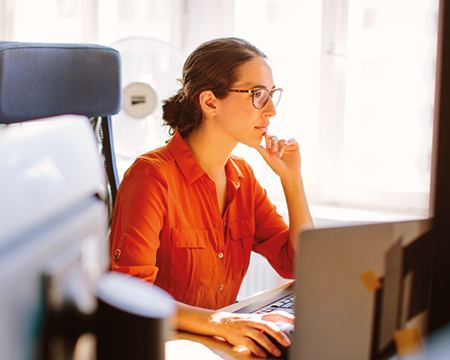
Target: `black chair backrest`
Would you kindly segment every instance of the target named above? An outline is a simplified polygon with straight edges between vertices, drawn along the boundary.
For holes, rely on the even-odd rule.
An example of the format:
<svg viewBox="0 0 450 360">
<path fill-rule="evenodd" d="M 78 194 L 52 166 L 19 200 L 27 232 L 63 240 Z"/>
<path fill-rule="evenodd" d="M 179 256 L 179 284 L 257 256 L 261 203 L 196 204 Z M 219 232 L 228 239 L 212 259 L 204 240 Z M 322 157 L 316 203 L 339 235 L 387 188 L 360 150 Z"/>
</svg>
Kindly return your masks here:
<svg viewBox="0 0 450 360">
<path fill-rule="evenodd" d="M 106 171 L 108 199 L 104 199 L 108 206 L 111 218 L 119 179 L 116 166 L 111 127 L 111 116 L 119 112 L 121 107 L 121 63 L 118 51 L 106 46 L 86 44 L 23 43 L 18 42 L 0 42 L 0 124 L 10 124 L 67 114 L 84 115 L 90 119 L 99 143 L 99 148 Z"/>
</svg>

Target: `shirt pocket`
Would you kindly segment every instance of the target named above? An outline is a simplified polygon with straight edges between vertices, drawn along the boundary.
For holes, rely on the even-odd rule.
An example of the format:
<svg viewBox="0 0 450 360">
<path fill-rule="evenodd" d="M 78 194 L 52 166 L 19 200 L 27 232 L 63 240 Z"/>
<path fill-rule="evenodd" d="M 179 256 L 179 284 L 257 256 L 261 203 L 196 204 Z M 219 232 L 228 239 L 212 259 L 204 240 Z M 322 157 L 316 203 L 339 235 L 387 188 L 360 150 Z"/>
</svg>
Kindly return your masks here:
<svg viewBox="0 0 450 360">
<path fill-rule="evenodd" d="M 207 230 L 202 230 L 183 228 L 172 228 L 172 239 L 173 249 L 172 253 L 171 276 L 172 285 L 175 289 L 183 291 L 195 291 L 208 290 L 212 287 L 213 271 L 213 266 L 211 252 L 208 239 L 208 234 Z"/>
<path fill-rule="evenodd" d="M 231 238 L 233 241 L 231 242 L 232 252 L 232 268 L 233 280 L 237 280 L 240 276 L 242 278 L 244 277 L 249 265 L 250 257 L 253 246 L 255 231 L 255 224 L 254 215 L 246 218 L 235 221 L 229 224 Z"/>
</svg>

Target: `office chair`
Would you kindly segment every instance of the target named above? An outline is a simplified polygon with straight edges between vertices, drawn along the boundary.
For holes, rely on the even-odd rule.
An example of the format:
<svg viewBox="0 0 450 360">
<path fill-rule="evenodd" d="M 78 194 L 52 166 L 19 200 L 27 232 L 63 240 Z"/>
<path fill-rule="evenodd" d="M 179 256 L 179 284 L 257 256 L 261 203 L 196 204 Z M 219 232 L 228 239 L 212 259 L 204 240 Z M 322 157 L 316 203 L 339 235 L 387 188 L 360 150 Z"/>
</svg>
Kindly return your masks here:
<svg viewBox="0 0 450 360">
<path fill-rule="evenodd" d="M 90 119 L 97 138 L 102 159 L 104 164 L 107 182 L 105 186 L 107 195 L 104 200 L 108 207 L 110 221 L 119 181 L 116 165 L 111 126 L 111 115 L 118 113 L 121 107 L 121 65 L 119 52 L 106 46 L 81 44 L 60 44 L 0 42 L 0 124 L 11 124 L 66 114 L 84 115 Z"/>
</svg>

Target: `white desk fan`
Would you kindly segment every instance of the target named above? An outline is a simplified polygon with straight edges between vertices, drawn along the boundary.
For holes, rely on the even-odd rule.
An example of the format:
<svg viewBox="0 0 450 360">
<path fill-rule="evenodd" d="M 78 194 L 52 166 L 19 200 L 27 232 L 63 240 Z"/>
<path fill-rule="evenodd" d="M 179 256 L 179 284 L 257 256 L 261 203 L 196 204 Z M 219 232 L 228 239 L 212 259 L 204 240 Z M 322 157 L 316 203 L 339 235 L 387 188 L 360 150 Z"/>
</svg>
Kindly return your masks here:
<svg viewBox="0 0 450 360">
<path fill-rule="evenodd" d="M 185 57 L 178 49 L 167 43 L 151 38 L 138 37 L 124 39 L 114 43 L 110 46 L 117 49 L 121 55 L 123 96 L 122 110 L 116 115 L 112 117 L 113 135 L 118 171 L 121 179 L 124 172 L 132 163 L 136 157 L 157 147 L 162 146 L 169 137 L 167 128 L 163 127 L 162 112 L 162 101 L 173 95 L 180 86 L 177 80 L 181 77 Z"/>
</svg>

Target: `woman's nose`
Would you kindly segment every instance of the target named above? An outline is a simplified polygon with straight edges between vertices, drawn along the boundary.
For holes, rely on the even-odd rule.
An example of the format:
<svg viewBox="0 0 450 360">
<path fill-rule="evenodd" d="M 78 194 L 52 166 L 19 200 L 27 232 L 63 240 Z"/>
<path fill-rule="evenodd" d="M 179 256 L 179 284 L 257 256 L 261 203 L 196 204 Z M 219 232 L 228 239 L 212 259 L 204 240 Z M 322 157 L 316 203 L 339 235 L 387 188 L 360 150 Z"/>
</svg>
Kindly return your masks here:
<svg viewBox="0 0 450 360">
<path fill-rule="evenodd" d="M 273 101 L 273 97 L 272 99 L 271 95 L 268 101 L 264 107 L 263 109 L 266 110 L 266 113 L 271 116 L 271 117 L 276 115 L 277 113 L 277 111 Z"/>
</svg>

